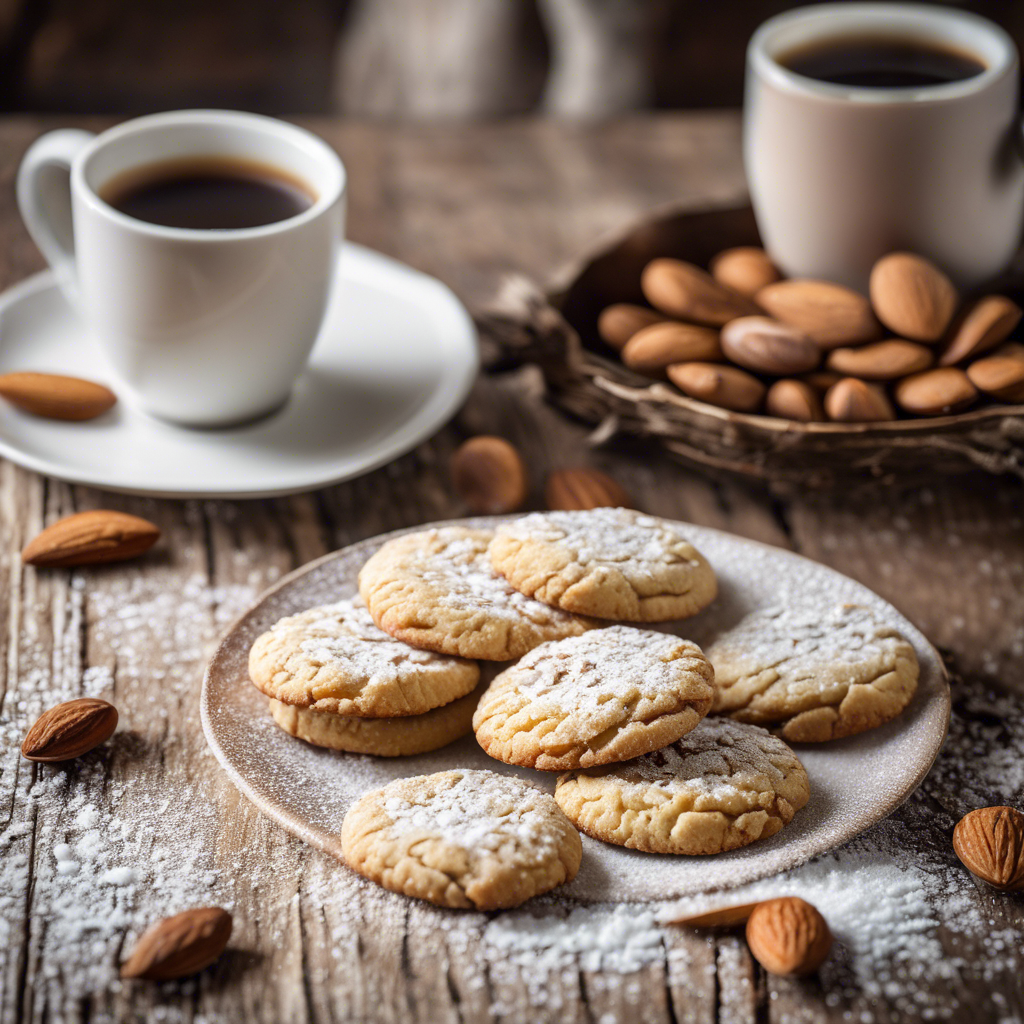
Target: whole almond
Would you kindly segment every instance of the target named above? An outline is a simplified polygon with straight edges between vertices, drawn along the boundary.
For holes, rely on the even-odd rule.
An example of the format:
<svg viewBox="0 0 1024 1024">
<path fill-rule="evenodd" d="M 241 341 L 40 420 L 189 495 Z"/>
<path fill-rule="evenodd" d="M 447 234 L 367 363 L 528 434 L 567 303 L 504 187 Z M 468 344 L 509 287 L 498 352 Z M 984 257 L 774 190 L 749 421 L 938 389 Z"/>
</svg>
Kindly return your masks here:
<svg viewBox="0 0 1024 1024">
<path fill-rule="evenodd" d="M 766 395 L 765 406 L 769 415 L 801 422 L 817 422 L 826 420 L 819 391 L 802 380 L 782 379 L 772 384 Z"/>
<path fill-rule="evenodd" d="M 782 275 L 762 248 L 745 246 L 725 250 L 716 255 L 710 263 L 710 271 L 715 280 L 750 298 L 754 297 L 761 288 L 781 279 Z"/>
<path fill-rule="evenodd" d="M 228 912 L 218 907 L 202 907 L 188 910 L 157 922 L 141 936 L 129 957 L 121 967 L 121 978 L 139 978 L 156 981 L 174 980 L 194 974 L 216 961 L 225 949 L 232 933 L 232 918 Z"/>
<path fill-rule="evenodd" d="M 622 351 L 621 357 L 624 364 L 639 373 L 656 376 L 662 375 L 667 367 L 674 363 L 693 361 L 717 361 L 723 358 L 718 331 L 712 328 L 670 321 L 664 321 L 642 329 L 629 339 Z"/>
<path fill-rule="evenodd" d="M 453 454 L 450 465 L 453 486 L 456 492 L 473 514 L 503 514 L 518 510 L 526 501 L 529 489 L 528 475 L 524 461 L 516 448 L 502 437 L 482 435 L 467 440 Z"/>
<path fill-rule="evenodd" d="M 973 404 L 978 396 L 978 392 L 964 371 L 955 367 L 941 367 L 905 377 L 895 385 L 894 394 L 897 404 L 904 410 L 915 415 L 938 415 L 959 412 Z"/>
<path fill-rule="evenodd" d="M 90 510 L 63 518 L 45 529 L 22 550 L 22 563 L 43 567 L 65 567 L 125 560 L 140 555 L 151 547 L 159 539 L 160 531 L 155 525 L 139 517 L 113 510 Z"/>
<path fill-rule="evenodd" d="M 682 916 L 664 920 L 664 924 L 698 928 L 730 928 L 746 922 L 758 903 L 749 903 L 727 906 L 699 914 Z"/>
<path fill-rule="evenodd" d="M 599 316 L 597 326 L 599 336 L 610 346 L 619 351 L 639 331 L 644 328 L 664 321 L 665 317 L 653 310 L 633 304 L 619 303 L 606 307 Z"/>
<path fill-rule="evenodd" d="M 955 853 L 972 874 L 998 889 L 1010 892 L 1024 891 L 1024 814 L 1009 806 L 992 806 L 970 812 L 959 821 L 954 830 L 952 840 Z"/>
<path fill-rule="evenodd" d="M 761 311 L 753 301 L 740 293 L 718 282 L 706 272 L 696 265 L 675 259 L 659 258 L 646 265 L 641 277 L 641 287 L 646 298 L 656 308 L 669 315 L 687 321 L 708 326 L 719 327 L 739 316 L 755 314 Z"/>
<path fill-rule="evenodd" d="M 545 488 L 545 497 L 548 510 L 584 510 L 602 507 L 632 507 L 632 502 L 628 493 L 613 479 L 600 471 L 586 467 L 556 470 L 548 476 Z"/>
<path fill-rule="evenodd" d="M 737 367 L 699 362 L 675 364 L 667 368 L 668 378 L 688 396 L 717 406 L 736 411 L 752 412 L 757 410 L 761 405 L 766 393 L 765 385 L 754 376 Z"/>
<path fill-rule="evenodd" d="M 29 760 L 45 763 L 61 762 L 81 756 L 105 742 L 115 731 L 118 721 L 118 713 L 115 707 L 107 702 L 96 698 L 80 698 L 59 704 L 43 713 L 25 735 L 21 749 L 22 755 Z"/>
<path fill-rule="evenodd" d="M 85 421 L 101 415 L 113 406 L 117 399 L 113 392 L 101 384 L 78 378 L 45 373 L 19 372 L 0 375 L 0 396 L 20 409 L 36 416 L 69 421 Z"/>
<path fill-rule="evenodd" d="M 951 337 L 939 360 L 940 366 L 953 365 L 993 349 L 1011 333 L 1020 321 L 1024 313 L 1019 306 L 1007 297 L 999 295 L 990 295 L 981 298 L 970 304 L 958 318 L 951 329 Z"/>
<path fill-rule="evenodd" d="M 832 935 L 823 917 L 813 905 L 797 897 L 784 897 L 761 902 L 752 912 L 746 924 L 746 937 L 751 953 L 770 974 L 798 977 L 814 973 L 827 956 L 832 946 Z"/>
<path fill-rule="evenodd" d="M 775 376 L 784 376 L 813 370 L 821 361 L 821 351 L 808 335 L 796 328 L 765 316 L 749 316 L 735 319 L 723 327 L 721 334 L 721 349 L 729 359 L 746 369 Z"/>
<path fill-rule="evenodd" d="M 880 328 L 867 299 L 853 290 L 831 282 L 802 279 L 778 281 L 757 292 L 756 300 L 769 315 L 803 331 L 821 348 L 828 349 L 871 341 L 879 336 Z"/>
<path fill-rule="evenodd" d="M 874 311 L 883 324 L 898 335 L 915 341 L 936 342 L 943 336 L 955 313 L 958 301 L 957 291 L 948 277 L 933 263 L 913 253 L 894 252 L 878 260 L 871 271 L 869 290 Z"/>
<path fill-rule="evenodd" d="M 1024 346 L 1016 344 L 1006 344 L 994 353 L 972 363 L 966 370 L 969 379 L 974 386 L 999 401 L 1011 403 L 1024 402 Z"/>
<path fill-rule="evenodd" d="M 923 345 L 901 339 L 889 339 L 853 348 L 839 348 L 830 352 L 826 362 L 828 368 L 842 374 L 869 380 L 894 380 L 929 368 L 934 363 L 934 355 L 931 349 Z"/>
<path fill-rule="evenodd" d="M 829 419 L 841 422 L 866 422 L 887 421 L 896 419 L 895 410 L 882 388 L 855 378 L 844 378 L 832 387 L 826 394 L 824 400 L 824 407 Z"/>
</svg>

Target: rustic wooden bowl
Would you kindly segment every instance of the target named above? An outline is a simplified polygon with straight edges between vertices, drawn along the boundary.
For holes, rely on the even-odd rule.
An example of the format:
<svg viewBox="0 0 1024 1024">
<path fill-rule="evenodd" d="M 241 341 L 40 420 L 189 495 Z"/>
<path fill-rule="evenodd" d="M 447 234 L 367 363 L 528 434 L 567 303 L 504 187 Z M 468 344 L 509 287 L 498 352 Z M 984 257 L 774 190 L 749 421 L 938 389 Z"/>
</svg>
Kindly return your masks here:
<svg viewBox="0 0 1024 1024">
<path fill-rule="evenodd" d="M 482 328 L 505 355 L 539 364 L 551 398 L 561 408 L 590 423 L 601 425 L 596 436 L 603 438 L 619 432 L 656 439 L 670 454 L 685 462 L 766 480 L 776 485 L 825 488 L 872 480 L 913 480 L 974 469 L 1024 476 L 1024 407 L 991 404 L 956 415 L 895 421 L 881 424 L 799 423 L 769 416 L 732 412 L 689 398 L 667 383 L 655 382 L 628 369 L 596 333 L 597 316 L 604 307 L 615 302 L 644 302 L 640 287 L 641 268 L 655 256 L 674 256 L 705 266 L 716 252 L 737 245 L 760 244 L 751 208 L 736 207 L 697 212 L 669 210 L 641 224 L 624 236 L 610 241 L 569 271 L 545 294 L 520 278 L 508 283 L 494 312 L 483 319 Z M 1024 302 L 1024 263 L 1020 262 L 989 287 Z"/>
</svg>

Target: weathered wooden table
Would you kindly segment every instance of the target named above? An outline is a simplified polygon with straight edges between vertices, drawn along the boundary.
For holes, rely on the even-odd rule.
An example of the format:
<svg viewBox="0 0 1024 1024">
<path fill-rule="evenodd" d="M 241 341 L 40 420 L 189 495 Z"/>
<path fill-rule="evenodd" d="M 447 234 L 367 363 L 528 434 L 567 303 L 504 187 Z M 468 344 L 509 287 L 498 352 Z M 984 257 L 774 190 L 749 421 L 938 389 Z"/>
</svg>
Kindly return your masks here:
<svg viewBox="0 0 1024 1024">
<path fill-rule="evenodd" d="M 1023 897 L 994 897 L 962 874 L 948 847 L 957 817 L 981 803 L 1024 803 L 1024 487 L 1011 480 L 968 476 L 913 490 L 778 499 L 740 484 L 709 481 L 632 442 L 590 451 L 583 430 L 544 405 L 530 370 L 482 379 L 458 419 L 414 452 L 360 480 L 299 497 L 236 503 L 144 500 L 72 487 L 0 462 L 2 666 L 0 740 L 0 1021 L 465 1021 L 876 1021 L 924 1018 L 1017 1021 L 1024 1015 Z M 909 902 L 892 917 L 905 940 L 917 877 L 933 901 L 955 882 L 955 894 L 924 923 L 903 964 L 878 927 L 867 949 L 839 952 L 822 978 L 799 982 L 765 976 L 736 936 L 700 937 L 667 928 L 632 970 L 558 948 L 554 968 L 532 947 L 515 951 L 486 941 L 487 916 L 447 914 L 364 887 L 335 900 L 341 867 L 263 817 L 238 794 L 206 749 L 197 711 L 203 661 L 224 624 L 281 574 L 325 552 L 382 531 L 464 514 L 447 480 L 447 459 L 464 436 L 483 431 L 506 435 L 526 453 L 535 486 L 534 507 L 546 471 L 563 465 L 593 464 L 619 479 L 647 511 L 698 522 L 797 550 L 869 584 L 898 607 L 951 656 L 957 672 L 953 732 L 935 770 L 909 804 L 866 837 L 857 856 L 883 870 L 891 860 L 909 879 Z M 472 306 L 489 299 L 504 271 L 524 271 L 543 281 L 584 247 L 661 203 L 727 201 L 743 195 L 738 119 L 731 114 L 642 116 L 590 128 L 529 121 L 468 127 L 385 127 L 325 122 L 311 124 L 341 151 L 350 171 L 350 236 L 444 279 Z M 228 955 L 194 981 L 159 987 L 115 980 L 124 948 L 152 918 L 211 901 L 232 906 L 236 928 Z M 48 521 L 92 506 L 129 510 L 158 522 L 165 536 L 148 558 L 121 566 L 47 573 L 21 567 L 18 552 Z M 122 728 L 107 747 L 65 770 L 22 761 L 17 750 L 24 729 L 50 703 L 84 694 L 104 696 L 120 708 Z M 42 265 L 16 214 L 12 184 L 21 153 L 46 124 L 18 118 L 0 124 L 0 285 L 8 286 Z M 858 896 L 869 911 L 890 889 Z M 536 914 L 565 913 L 545 903 Z M 924 870 L 906 873 L 918 855 Z"/>
</svg>

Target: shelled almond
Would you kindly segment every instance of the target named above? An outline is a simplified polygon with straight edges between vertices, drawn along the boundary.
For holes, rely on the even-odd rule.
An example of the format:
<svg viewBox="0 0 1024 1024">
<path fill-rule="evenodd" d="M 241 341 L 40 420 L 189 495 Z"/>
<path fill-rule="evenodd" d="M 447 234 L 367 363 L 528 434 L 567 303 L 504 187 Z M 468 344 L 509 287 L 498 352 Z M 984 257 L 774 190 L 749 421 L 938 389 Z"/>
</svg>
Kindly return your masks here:
<svg viewBox="0 0 1024 1024">
<path fill-rule="evenodd" d="M 667 367 L 675 363 L 695 361 L 720 361 L 723 357 L 718 331 L 712 328 L 669 321 L 665 321 L 642 328 L 628 340 L 622 350 L 621 359 L 626 366 L 640 373 L 655 376 L 664 372 Z"/>
<path fill-rule="evenodd" d="M 765 385 L 754 376 L 736 367 L 702 362 L 691 362 L 669 366 L 667 372 L 671 381 L 689 396 L 723 408 L 739 411 L 753 411 L 759 408 L 766 394 Z"/>
<path fill-rule="evenodd" d="M 1024 334 L 1024 311 L 1009 296 L 978 294 L 960 308 L 956 287 L 940 267 L 915 253 L 897 252 L 880 258 L 870 275 L 870 298 L 842 285 L 824 280 L 784 279 L 767 254 L 755 246 L 725 249 L 710 261 L 709 270 L 679 259 L 660 257 L 645 265 L 640 286 L 651 308 L 622 302 L 605 308 L 598 321 L 598 333 L 633 372 L 671 382 L 688 397 L 739 413 L 760 413 L 804 423 L 820 422 L 873 423 L 908 417 L 951 415 L 981 403 L 1024 403 L 1024 345 L 1011 339 Z"/>
<path fill-rule="evenodd" d="M 606 307 L 601 313 L 598 320 L 598 331 L 602 339 L 613 348 L 621 350 L 632 337 L 644 328 L 665 321 L 665 317 L 651 309 L 627 303 L 619 303 Z"/>
<path fill-rule="evenodd" d="M 781 379 L 772 384 L 767 393 L 765 403 L 767 413 L 772 416 L 803 422 L 819 422 L 826 419 L 821 397 L 816 389 L 804 381 L 792 379 Z"/>
<path fill-rule="evenodd" d="M 720 326 L 739 316 L 757 314 L 760 310 L 755 302 L 729 287 L 720 283 L 705 271 L 691 263 L 672 259 L 657 259 L 646 265 L 641 278 L 641 286 L 645 296 L 657 310 L 682 320 L 708 326 Z"/>
</svg>

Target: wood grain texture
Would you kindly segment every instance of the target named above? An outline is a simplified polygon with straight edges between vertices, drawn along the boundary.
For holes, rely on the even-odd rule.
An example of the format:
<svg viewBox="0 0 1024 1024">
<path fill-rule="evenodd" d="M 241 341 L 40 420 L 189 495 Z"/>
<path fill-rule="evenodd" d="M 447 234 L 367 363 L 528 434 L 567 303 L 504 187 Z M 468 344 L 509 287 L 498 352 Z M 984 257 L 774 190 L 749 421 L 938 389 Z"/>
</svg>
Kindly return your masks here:
<svg viewBox="0 0 1024 1024">
<path fill-rule="evenodd" d="M 464 514 L 447 481 L 447 460 L 463 438 L 479 432 L 502 434 L 522 449 L 531 472 L 531 507 L 539 507 L 544 476 L 551 468 L 591 464 L 615 477 L 652 513 L 685 519 L 791 548 L 847 572 L 877 590 L 953 655 L 963 673 L 950 748 L 917 795 L 866 839 L 880 854 L 913 841 L 945 858 L 956 818 L 995 795 L 956 774 L 991 685 L 1024 691 L 1024 488 L 1009 481 L 970 477 L 904 493 L 777 499 L 749 487 L 706 480 L 629 440 L 592 450 L 582 429 L 543 404 L 535 370 L 482 378 L 456 421 L 413 452 L 365 478 L 310 494 L 261 502 L 153 501 L 70 487 L 0 462 L 0 722 L 12 736 L 42 710 L 40 691 L 77 696 L 97 689 L 120 710 L 125 729 L 42 800 L 32 795 L 56 770 L 23 762 L 11 746 L 0 749 L 0 857 L 24 856 L 16 892 L 0 894 L 8 918 L 0 951 L 0 1024 L 53 1021 L 328 1022 L 581 1022 L 874 1022 L 922 1019 L 914 1000 L 871 1000 L 855 981 L 827 993 L 818 982 L 768 978 L 752 961 L 741 938 L 669 931 L 656 960 L 635 973 L 594 972 L 580 962 L 545 974 L 484 947 L 485 915 L 467 915 L 456 932 L 443 912 L 365 887 L 343 905 L 330 897 L 339 866 L 270 823 L 238 794 L 206 750 L 197 712 L 201 669 L 217 635 L 244 605 L 280 575 L 322 553 L 386 530 Z M 546 280 L 583 247 L 664 202 L 730 200 L 742 194 L 737 119 L 730 114 L 628 118 L 590 129 L 541 121 L 428 128 L 314 122 L 350 165 L 352 237 L 439 276 L 475 305 L 491 297 L 502 272 L 516 269 Z M 228 955 L 194 981 L 161 986 L 109 984 L 116 964 L 153 914 L 185 909 L 141 885 L 113 941 L 96 951 L 96 975 L 66 970 L 51 900 L 53 850 L 83 791 L 101 812 L 155 833 L 185 834 L 199 866 L 217 873 L 216 892 L 234 910 L 235 930 Z M 118 508 L 156 522 L 164 539 L 144 560 L 120 566 L 46 572 L 21 566 L 17 553 L 43 526 L 68 513 L 94 507 Z M 965 966 L 926 994 L 957 1021 L 1011 1020 L 1024 1014 L 1024 972 L 1019 957 L 987 972 L 984 946 L 950 929 L 940 940 Z M 23 149 L 47 125 L 23 118 L 0 124 L 0 285 L 6 286 L 42 265 L 14 211 L 12 178 Z M 1024 927 L 1024 902 L 994 900 L 980 890 L 964 898 L 1009 927 Z M 560 912 L 542 903 L 535 914 Z"/>
</svg>

